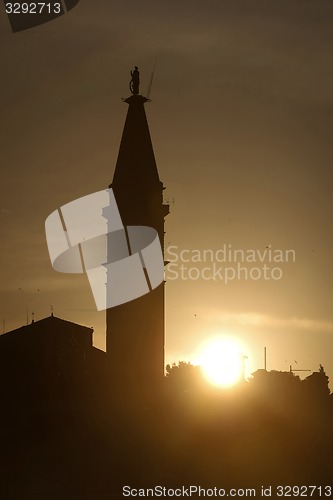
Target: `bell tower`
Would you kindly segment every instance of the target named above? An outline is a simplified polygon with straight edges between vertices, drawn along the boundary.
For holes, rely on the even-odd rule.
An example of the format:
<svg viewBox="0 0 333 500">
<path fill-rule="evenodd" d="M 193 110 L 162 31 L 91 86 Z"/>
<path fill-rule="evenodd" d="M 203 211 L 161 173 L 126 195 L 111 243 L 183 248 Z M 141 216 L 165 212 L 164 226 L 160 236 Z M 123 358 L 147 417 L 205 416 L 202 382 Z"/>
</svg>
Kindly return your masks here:
<svg viewBox="0 0 333 500">
<path fill-rule="evenodd" d="M 164 374 L 165 310 L 165 300 L 164 281 L 159 286 L 145 295 L 127 303 L 106 310 L 106 347 L 113 386 L 120 397 L 144 401 L 157 390 L 163 379 Z M 160 181 L 144 106 L 149 99 L 139 94 L 139 71 L 136 66 L 131 75 L 130 88 L 132 95 L 124 100 L 128 108 L 113 179 L 111 184 L 124 226 L 148 226 L 156 229 L 164 254 L 164 220 L 169 211 L 169 206 L 163 203 L 163 183 Z"/>
</svg>

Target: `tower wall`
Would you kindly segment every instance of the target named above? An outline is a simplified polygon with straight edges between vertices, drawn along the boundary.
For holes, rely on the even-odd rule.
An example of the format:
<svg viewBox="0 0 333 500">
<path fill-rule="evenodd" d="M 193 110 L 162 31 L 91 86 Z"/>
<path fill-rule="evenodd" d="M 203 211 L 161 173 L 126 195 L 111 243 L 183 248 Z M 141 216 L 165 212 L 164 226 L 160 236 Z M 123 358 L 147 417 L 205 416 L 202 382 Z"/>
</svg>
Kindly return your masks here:
<svg viewBox="0 0 333 500">
<path fill-rule="evenodd" d="M 122 400 L 134 399 L 148 402 L 162 382 L 164 373 L 165 320 L 164 315 L 164 282 L 155 289 L 143 296 L 132 301 L 107 310 L 107 354 L 109 358 L 109 366 L 114 389 Z M 147 121 L 144 108 L 145 97 L 137 95 L 126 100 L 129 106 L 114 176 L 111 186 L 114 193 L 124 226 L 152 226 L 158 233 L 162 248 L 164 248 L 164 218 L 168 212 L 168 206 L 163 204 L 163 184 L 159 179 Z"/>
</svg>

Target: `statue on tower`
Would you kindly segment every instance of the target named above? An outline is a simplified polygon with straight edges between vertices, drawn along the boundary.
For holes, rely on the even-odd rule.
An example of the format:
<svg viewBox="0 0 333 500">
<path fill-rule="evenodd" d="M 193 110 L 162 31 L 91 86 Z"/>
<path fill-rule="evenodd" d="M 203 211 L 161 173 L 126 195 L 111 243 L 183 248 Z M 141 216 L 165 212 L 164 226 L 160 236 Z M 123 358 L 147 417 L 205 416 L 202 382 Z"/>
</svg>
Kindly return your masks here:
<svg viewBox="0 0 333 500">
<path fill-rule="evenodd" d="M 137 66 L 135 66 L 134 70 L 131 71 L 131 76 L 132 78 L 129 85 L 130 90 L 133 95 L 138 95 L 139 93 L 140 78 L 139 76 L 140 74 Z"/>
</svg>

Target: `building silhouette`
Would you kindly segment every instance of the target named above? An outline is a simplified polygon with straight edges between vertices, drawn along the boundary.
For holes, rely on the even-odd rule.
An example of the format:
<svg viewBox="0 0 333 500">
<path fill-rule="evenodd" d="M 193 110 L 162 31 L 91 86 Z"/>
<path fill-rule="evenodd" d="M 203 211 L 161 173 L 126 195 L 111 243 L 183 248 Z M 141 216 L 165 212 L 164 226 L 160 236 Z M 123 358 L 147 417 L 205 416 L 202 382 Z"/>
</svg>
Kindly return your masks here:
<svg viewBox="0 0 333 500">
<path fill-rule="evenodd" d="M 92 340 L 93 330 L 55 317 L 53 313 L 49 317 L 0 336 L 0 388 L 2 400 L 7 405 L 9 421 L 13 413 L 43 410 L 68 410 L 84 404 L 91 404 L 101 408 L 105 403 L 118 406 L 129 404 L 147 406 L 160 390 L 164 374 L 164 281 L 159 286 L 142 297 L 107 310 L 106 315 L 106 353 L 93 347 Z M 159 178 L 144 106 L 148 99 L 138 93 L 140 84 L 136 80 L 130 97 L 124 101 L 129 105 L 112 184 L 113 189 L 124 226 L 149 226 L 157 231 L 163 250 L 164 238 L 164 218 L 169 212 L 169 206 L 163 203 L 163 184 Z"/>
<path fill-rule="evenodd" d="M 151 392 L 155 393 L 164 376 L 164 351 L 165 335 L 164 302 L 164 282 L 142 297 L 107 310 L 106 317 L 106 328 L 107 336 L 106 343 L 112 379 L 116 381 L 115 385 L 131 398 L 148 398 Z M 111 187 L 114 193 L 124 226 L 148 226 L 154 228 L 158 233 L 162 249 L 164 248 L 164 218 L 169 212 L 169 206 L 163 203 L 163 183 L 160 181 L 144 106 L 148 99 L 138 93 L 138 83 L 133 90 L 133 95 L 125 100 L 128 105 L 127 115 Z"/>
<path fill-rule="evenodd" d="M 86 397 L 89 386 L 89 379 L 94 357 L 98 356 L 97 350 L 92 347 L 92 338 L 93 330 L 56 317 L 51 316 L 24 326 L 0 336 L 0 389 L 2 405 L 1 421 L 10 422 L 18 418 L 27 419 L 34 417 L 39 413 L 64 411 L 75 408 Z"/>
</svg>

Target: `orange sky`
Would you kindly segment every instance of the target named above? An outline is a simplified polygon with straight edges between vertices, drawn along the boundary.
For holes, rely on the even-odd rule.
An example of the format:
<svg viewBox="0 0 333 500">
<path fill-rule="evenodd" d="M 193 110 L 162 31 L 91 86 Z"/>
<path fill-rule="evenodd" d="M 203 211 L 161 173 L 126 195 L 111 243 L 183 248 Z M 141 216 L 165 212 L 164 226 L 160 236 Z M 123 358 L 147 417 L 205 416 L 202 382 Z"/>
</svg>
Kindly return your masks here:
<svg viewBox="0 0 333 500">
<path fill-rule="evenodd" d="M 50 265 L 44 234 L 45 217 L 66 202 L 107 187 L 112 178 L 127 107 L 119 98 L 128 96 L 129 70 L 137 63 L 146 89 L 155 57 L 158 59 L 151 103 L 145 105 L 160 175 L 166 187 L 166 199 L 175 200 L 166 223 L 166 245 L 183 250 L 222 249 L 224 244 L 240 249 L 294 249 L 296 262 L 283 263 L 281 280 L 234 280 L 227 284 L 219 279 L 173 279 L 166 284 L 167 362 L 192 358 L 203 340 L 221 331 L 239 337 L 248 347 L 249 371 L 263 366 L 263 346 L 268 346 L 268 369 L 288 369 L 290 365 L 316 370 L 321 362 L 333 381 L 332 248 L 332 151 L 331 130 L 333 103 L 332 21 L 333 5 L 327 1 L 251 0 L 168 3 L 99 1 L 82 0 L 70 13 L 46 25 L 13 35 L 3 12 L 0 17 L 0 51 L 3 73 L 1 81 L 1 148 L 0 221 L 2 234 L 0 250 L 0 311 L 8 330 L 26 323 L 26 307 L 39 319 L 49 314 L 52 303 L 56 316 L 95 327 L 97 344 L 103 343 L 104 312 L 97 313 L 86 277 L 56 274 Z"/>
</svg>

